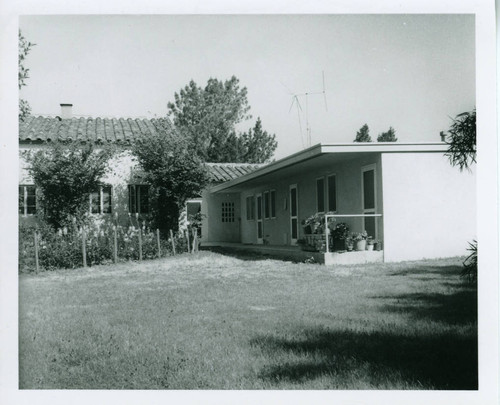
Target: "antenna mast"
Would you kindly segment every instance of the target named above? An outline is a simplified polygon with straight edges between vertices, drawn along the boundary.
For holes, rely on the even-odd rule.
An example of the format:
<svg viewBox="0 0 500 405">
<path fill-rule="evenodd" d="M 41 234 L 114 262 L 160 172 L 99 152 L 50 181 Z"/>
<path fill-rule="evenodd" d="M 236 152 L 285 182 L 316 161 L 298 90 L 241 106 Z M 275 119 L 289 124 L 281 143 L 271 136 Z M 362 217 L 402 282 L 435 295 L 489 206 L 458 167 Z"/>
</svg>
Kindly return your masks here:
<svg viewBox="0 0 500 405">
<path fill-rule="evenodd" d="M 328 111 L 326 93 L 324 71 L 322 71 L 322 80 L 323 90 L 319 92 L 294 93 L 290 92 L 292 96 L 292 103 L 290 107 L 289 112 L 290 112 L 294 104 L 296 103 L 299 122 L 299 126 L 300 130 L 303 147 L 304 147 L 304 141 L 302 135 L 302 129 L 300 115 L 302 108 L 299 101 L 299 97 L 305 96 L 305 109 L 306 131 L 306 145 L 307 147 L 311 146 L 312 140 L 311 132 L 311 128 L 309 122 L 309 116 L 308 97 L 312 95 L 320 95 L 322 94 L 324 98 L 325 110 Z"/>
</svg>

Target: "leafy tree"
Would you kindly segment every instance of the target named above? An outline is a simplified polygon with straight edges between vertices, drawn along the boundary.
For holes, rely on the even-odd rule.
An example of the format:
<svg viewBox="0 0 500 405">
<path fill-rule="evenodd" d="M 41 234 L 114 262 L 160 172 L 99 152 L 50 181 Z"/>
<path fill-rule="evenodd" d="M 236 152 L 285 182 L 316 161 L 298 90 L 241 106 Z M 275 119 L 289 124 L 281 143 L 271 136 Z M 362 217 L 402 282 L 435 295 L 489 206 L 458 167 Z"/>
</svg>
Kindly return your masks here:
<svg viewBox="0 0 500 405">
<path fill-rule="evenodd" d="M 137 157 L 139 165 L 145 171 L 145 180 L 153 190 L 153 218 L 156 226 L 163 231 L 170 229 L 174 230 L 178 229 L 179 214 L 188 198 L 199 195 L 208 182 L 207 169 L 198 155 L 192 152 L 194 147 L 192 140 L 172 132 L 171 126 L 166 118 L 155 122 L 157 133 L 150 136 L 137 139 L 132 146 L 132 152 Z"/>
<path fill-rule="evenodd" d="M 391 127 L 390 126 L 389 130 L 378 135 L 377 140 L 377 142 L 396 142 L 397 140 L 396 136 L 395 135 L 395 130 Z"/>
<path fill-rule="evenodd" d="M 445 154 L 449 159 L 452 166 L 458 166 L 461 172 L 464 168 L 469 169 L 472 164 L 476 162 L 476 111 L 475 109 L 471 112 L 465 112 L 456 116 L 448 132 L 448 142 L 447 140 L 448 149 Z"/>
<path fill-rule="evenodd" d="M 356 137 L 353 142 L 372 142 L 371 138 L 369 134 L 369 128 L 367 124 L 364 124 L 356 134 Z"/>
<path fill-rule="evenodd" d="M 83 145 L 77 142 L 67 143 L 57 142 L 49 145 L 47 149 L 32 153 L 27 153 L 28 169 L 39 192 L 39 200 L 44 208 L 42 215 L 46 222 L 57 229 L 70 224 L 74 217 L 79 225 L 86 222 L 89 209 L 89 194 L 99 186 L 100 181 L 106 170 L 111 151 L 107 149 L 97 150 L 91 144 Z"/>
<path fill-rule="evenodd" d="M 25 60 L 31 49 L 35 44 L 30 42 L 26 40 L 19 30 L 18 37 L 18 84 L 19 90 L 24 86 L 26 86 L 26 81 L 29 77 L 29 69 L 24 67 Z M 28 102 L 23 99 L 19 99 L 19 118 L 22 122 L 31 112 L 31 108 Z"/>
<path fill-rule="evenodd" d="M 276 148 L 275 138 L 262 129 L 260 119 L 256 123 L 253 134 L 248 133 L 246 137 L 236 134 L 236 125 L 250 118 L 246 87 L 240 88 L 239 80 L 233 75 L 229 80 L 223 82 L 213 78 L 209 79 L 205 88 L 201 88 L 193 80 L 178 93 L 174 94 L 174 103 L 168 103 L 168 114 L 173 120 L 174 124 L 179 131 L 192 142 L 193 149 L 204 161 L 213 162 L 246 162 L 248 158 L 253 162 L 259 162 L 269 160 Z"/>
</svg>

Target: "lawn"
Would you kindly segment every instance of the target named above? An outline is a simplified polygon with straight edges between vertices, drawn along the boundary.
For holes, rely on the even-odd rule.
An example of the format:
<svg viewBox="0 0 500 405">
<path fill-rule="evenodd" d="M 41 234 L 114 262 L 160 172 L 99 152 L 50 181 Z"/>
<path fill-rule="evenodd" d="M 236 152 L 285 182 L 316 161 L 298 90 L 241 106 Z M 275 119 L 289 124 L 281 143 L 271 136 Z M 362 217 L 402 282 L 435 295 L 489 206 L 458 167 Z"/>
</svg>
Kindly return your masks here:
<svg viewBox="0 0 500 405">
<path fill-rule="evenodd" d="M 29 389 L 386 389 L 477 389 L 477 290 L 460 280 L 461 261 L 457 259 L 330 268 L 314 264 L 299 264 L 256 257 L 241 258 L 206 252 L 194 255 L 184 255 L 158 260 L 20 276 L 19 341 L 20 388 Z"/>
</svg>

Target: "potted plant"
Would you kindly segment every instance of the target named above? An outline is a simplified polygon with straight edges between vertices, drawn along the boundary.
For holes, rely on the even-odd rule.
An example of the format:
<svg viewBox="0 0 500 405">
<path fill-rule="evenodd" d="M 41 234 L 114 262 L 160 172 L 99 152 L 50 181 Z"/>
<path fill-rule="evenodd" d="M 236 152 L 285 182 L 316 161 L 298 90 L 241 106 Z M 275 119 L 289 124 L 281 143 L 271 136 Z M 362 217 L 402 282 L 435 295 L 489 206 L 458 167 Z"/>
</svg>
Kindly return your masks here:
<svg viewBox="0 0 500 405">
<path fill-rule="evenodd" d="M 369 251 L 373 251 L 374 249 L 374 245 L 375 245 L 377 241 L 372 237 L 371 236 L 367 238 L 366 242 L 367 244 L 366 249 Z"/>
<path fill-rule="evenodd" d="M 345 240 L 345 243 L 347 251 L 353 251 L 354 247 L 354 238 L 353 240 L 352 236 L 348 236 Z"/>
<path fill-rule="evenodd" d="M 338 223 L 333 229 L 331 233 L 333 242 L 333 250 L 342 250 L 346 249 L 346 244 L 347 238 L 349 234 L 349 227 L 344 223 Z"/>
<path fill-rule="evenodd" d="M 355 247 L 356 251 L 362 251 L 366 250 L 366 240 L 368 236 L 366 231 L 364 231 L 360 233 L 354 233 L 353 236 L 355 243 Z"/>
</svg>

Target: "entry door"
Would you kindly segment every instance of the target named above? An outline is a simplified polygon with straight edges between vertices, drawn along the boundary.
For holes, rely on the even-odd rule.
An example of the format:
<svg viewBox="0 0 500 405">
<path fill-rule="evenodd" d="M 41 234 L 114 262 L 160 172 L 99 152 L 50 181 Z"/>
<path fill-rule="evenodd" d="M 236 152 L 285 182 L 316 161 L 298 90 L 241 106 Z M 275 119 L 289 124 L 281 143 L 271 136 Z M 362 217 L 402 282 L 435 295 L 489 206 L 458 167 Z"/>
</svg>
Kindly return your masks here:
<svg viewBox="0 0 500 405">
<path fill-rule="evenodd" d="M 298 198 L 297 185 L 293 184 L 295 185 L 290 185 L 290 223 L 291 233 L 290 231 L 291 239 L 291 245 L 296 244 L 298 237 L 298 230 L 299 232 L 298 225 L 299 227 L 298 220 Z"/>
<path fill-rule="evenodd" d="M 376 168 L 374 164 L 362 168 L 362 202 L 363 214 L 375 214 L 377 210 L 376 209 Z M 370 236 L 377 238 L 377 222 L 375 217 L 364 217 L 364 228 Z"/>
<path fill-rule="evenodd" d="M 262 210 L 262 194 L 257 194 L 256 198 L 256 202 L 257 222 L 256 220 L 257 226 L 257 243 L 262 245 L 263 241 L 263 223 L 262 219 L 263 215 Z"/>
</svg>

